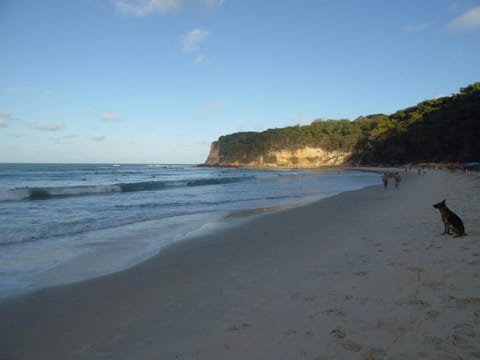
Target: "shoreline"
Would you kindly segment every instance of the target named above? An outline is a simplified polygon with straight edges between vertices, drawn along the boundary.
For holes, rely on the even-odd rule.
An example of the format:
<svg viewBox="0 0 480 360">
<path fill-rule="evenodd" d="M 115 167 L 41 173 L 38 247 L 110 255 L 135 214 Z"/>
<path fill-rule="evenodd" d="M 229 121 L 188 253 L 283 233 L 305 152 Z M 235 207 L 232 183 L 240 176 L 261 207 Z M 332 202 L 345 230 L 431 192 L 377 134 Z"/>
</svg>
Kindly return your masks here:
<svg viewBox="0 0 480 360">
<path fill-rule="evenodd" d="M 0 358 L 79 359 L 113 358 L 120 359 L 138 358 L 223 359 L 305 358 L 309 359 L 358 358 L 359 354 L 392 358 L 405 358 L 449 356 L 472 356 L 480 351 L 480 287 L 475 285 L 480 277 L 480 224 L 478 220 L 480 178 L 468 175 L 431 171 L 426 176 L 406 175 L 399 189 L 389 188 L 385 191 L 380 185 L 342 193 L 305 206 L 262 215 L 236 227 L 170 246 L 152 258 L 128 270 L 79 283 L 42 290 L 0 303 Z M 447 197 L 447 204 L 465 221 L 467 237 L 455 239 L 438 235 L 443 228 L 438 212 L 430 205 Z"/>
<path fill-rule="evenodd" d="M 290 207 L 296 207 L 316 201 L 325 196 L 332 196 L 335 190 L 328 191 L 328 184 L 324 191 L 321 186 L 315 188 L 322 189 L 319 193 L 305 194 L 301 198 L 289 197 L 290 193 L 282 193 L 278 200 L 273 196 L 253 203 L 237 201 L 227 205 L 227 209 L 214 208 L 198 212 L 192 211 L 187 214 L 180 214 L 130 223 L 103 229 L 102 228 L 80 234 L 76 237 L 67 236 L 49 239 L 45 241 L 32 244 L 31 248 L 38 249 L 35 257 L 28 253 L 28 244 L 23 258 L 30 258 L 32 264 L 36 258 L 41 266 L 33 267 L 16 273 L 10 269 L 22 268 L 8 259 L 22 259 L 19 255 L 20 249 L 11 251 L 7 248 L 0 259 L 0 263 L 5 264 L 4 270 L 0 275 L 0 303 L 8 298 L 50 287 L 75 283 L 125 270 L 140 263 L 157 254 L 171 243 L 180 241 L 233 226 L 252 217 Z M 376 177 L 371 174 L 360 177 L 370 178 L 363 183 L 367 186 L 375 181 Z M 346 178 L 350 172 L 344 171 Z M 335 179 L 338 173 L 334 173 Z M 272 175 L 274 179 L 279 179 Z"/>
</svg>

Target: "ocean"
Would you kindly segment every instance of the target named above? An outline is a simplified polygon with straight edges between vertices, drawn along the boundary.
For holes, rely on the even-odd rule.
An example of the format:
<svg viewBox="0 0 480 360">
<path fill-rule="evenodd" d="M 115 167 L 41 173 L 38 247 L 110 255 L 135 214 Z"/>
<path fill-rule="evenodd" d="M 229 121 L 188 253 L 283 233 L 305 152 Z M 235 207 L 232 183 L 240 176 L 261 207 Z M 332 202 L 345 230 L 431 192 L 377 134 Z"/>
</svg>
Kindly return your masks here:
<svg viewBox="0 0 480 360">
<path fill-rule="evenodd" d="M 266 170 L 197 167 L 193 165 L 123 164 L 0 164 L 0 300 L 23 292 L 45 287 L 76 282 L 126 269 L 156 254 L 169 244 L 229 226 L 250 216 L 287 207 L 305 204 L 345 191 L 353 190 L 380 183 L 379 175 L 373 173 L 350 171 Z"/>
</svg>

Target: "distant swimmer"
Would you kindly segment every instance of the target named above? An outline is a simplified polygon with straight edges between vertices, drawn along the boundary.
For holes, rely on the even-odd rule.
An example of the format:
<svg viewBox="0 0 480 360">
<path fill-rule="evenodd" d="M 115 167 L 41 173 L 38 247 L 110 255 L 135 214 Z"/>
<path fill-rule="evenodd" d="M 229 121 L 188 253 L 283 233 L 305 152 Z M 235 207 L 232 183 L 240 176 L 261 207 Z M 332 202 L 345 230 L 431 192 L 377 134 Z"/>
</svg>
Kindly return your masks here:
<svg viewBox="0 0 480 360">
<path fill-rule="evenodd" d="M 399 188 L 398 187 L 402 179 L 399 173 L 397 171 L 394 176 L 395 186 L 395 188 Z"/>
<path fill-rule="evenodd" d="M 444 224 L 444 232 L 441 234 L 450 234 L 450 229 L 455 233 L 454 237 L 466 236 L 464 225 L 462 221 L 458 215 L 457 215 L 446 206 L 446 202 L 444 199 L 443 201 L 433 205 L 433 207 L 439 210 L 441 215 L 441 218 Z"/>
</svg>

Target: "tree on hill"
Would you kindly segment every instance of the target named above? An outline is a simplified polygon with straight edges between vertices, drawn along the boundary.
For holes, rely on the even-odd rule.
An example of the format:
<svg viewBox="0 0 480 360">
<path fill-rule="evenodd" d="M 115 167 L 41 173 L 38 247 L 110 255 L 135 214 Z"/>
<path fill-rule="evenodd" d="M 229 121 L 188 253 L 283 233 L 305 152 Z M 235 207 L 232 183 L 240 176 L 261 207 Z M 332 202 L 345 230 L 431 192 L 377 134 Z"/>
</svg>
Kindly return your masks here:
<svg viewBox="0 0 480 360">
<path fill-rule="evenodd" d="M 461 89 L 459 93 L 452 96 L 423 101 L 415 106 L 400 110 L 390 115 L 382 114 L 375 114 L 359 117 L 355 121 L 343 120 L 316 120 L 309 125 L 270 129 L 263 132 L 244 132 L 219 137 L 220 157 L 224 163 L 234 163 L 247 164 L 262 157 L 267 158 L 270 152 L 281 150 L 296 150 L 306 147 L 318 147 L 328 151 L 351 152 L 349 162 L 356 164 L 397 164 L 425 162 L 457 161 L 466 162 L 480 160 L 480 81 Z M 273 158 L 268 160 L 274 162 Z"/>
</svg>

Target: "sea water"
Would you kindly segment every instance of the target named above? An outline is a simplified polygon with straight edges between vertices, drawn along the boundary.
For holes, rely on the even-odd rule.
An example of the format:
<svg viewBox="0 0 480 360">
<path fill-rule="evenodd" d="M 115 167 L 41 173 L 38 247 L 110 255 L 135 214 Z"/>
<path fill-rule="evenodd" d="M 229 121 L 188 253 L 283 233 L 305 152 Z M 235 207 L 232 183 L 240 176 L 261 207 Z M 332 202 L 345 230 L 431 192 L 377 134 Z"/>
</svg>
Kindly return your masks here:
<svg viewBox="0 0 480 360">
<path fill-rule="evenodd" d="M 255 214 L 260 209 L 272 209 L 304 204 L 345 191 L 352 190 L 379 183 L 378 175 L 364 172 L 346 171 L 331 171 L 232 169 L 198 167 L 193 165 L 45 164 L 0 164 L 0 299 L 26 291 L 54 285 L 70 283 L 126 269 L 156 254 L 169 244 L 217 229 L 236 218 L 233 214 Z"/>
</svg>

